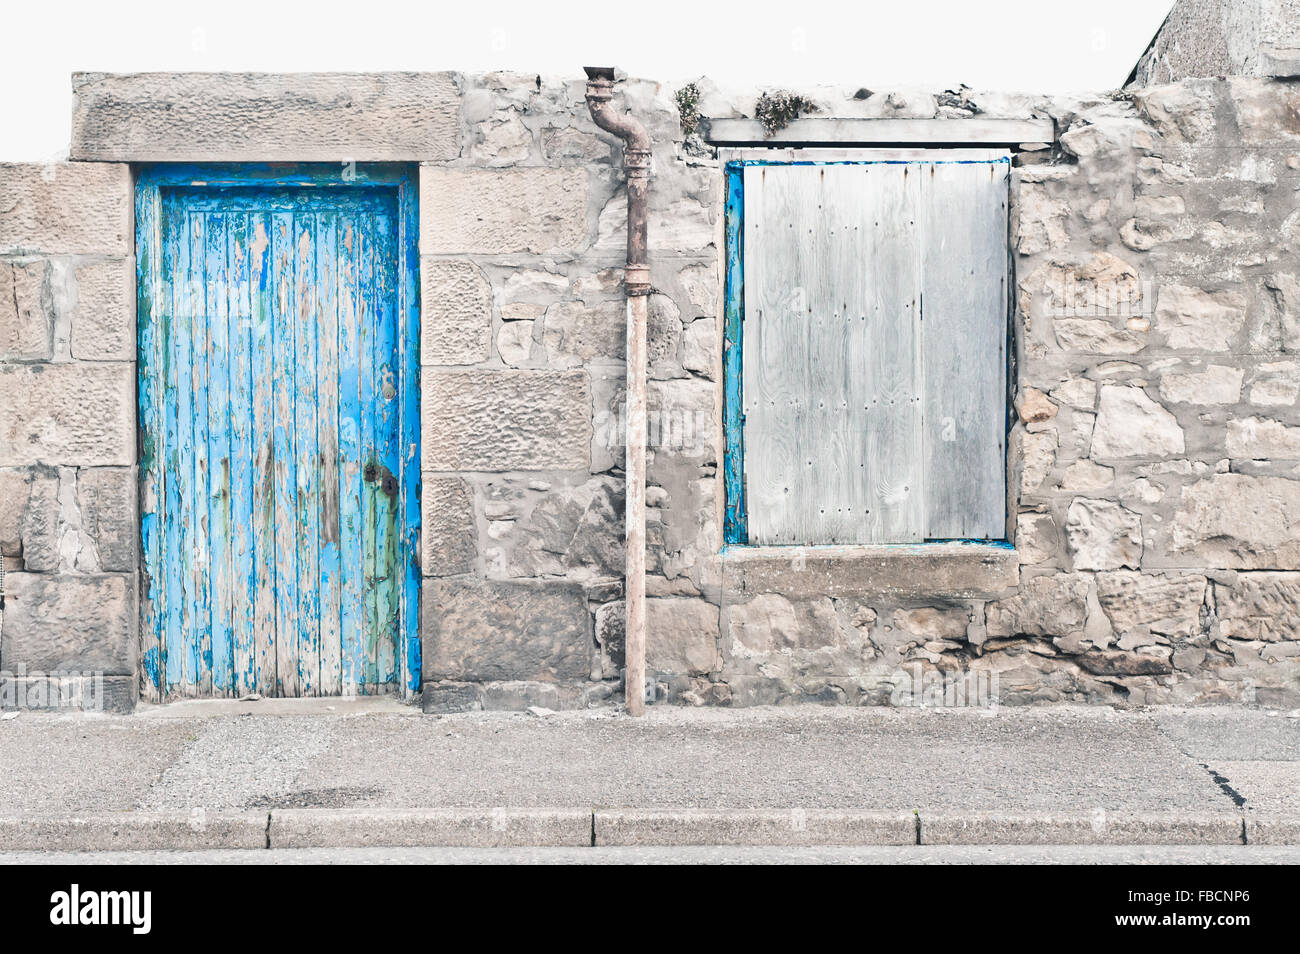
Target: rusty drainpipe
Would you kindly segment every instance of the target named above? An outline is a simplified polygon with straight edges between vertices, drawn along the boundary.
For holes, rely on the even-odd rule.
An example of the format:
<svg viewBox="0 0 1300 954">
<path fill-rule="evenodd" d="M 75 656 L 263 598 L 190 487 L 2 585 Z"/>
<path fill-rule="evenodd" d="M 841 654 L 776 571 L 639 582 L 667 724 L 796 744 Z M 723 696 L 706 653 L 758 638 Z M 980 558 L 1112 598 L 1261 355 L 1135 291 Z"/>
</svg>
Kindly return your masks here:
<svg viewBox="0 0 1300 954">
<path fill-rule="evenodd" d="M 615 69 L 611 67 L 584 67 L 588 78 L 586 100 L 595 125 L 623 139 L 628 201 L 627 246 L 625 279 L 626 307 L 626 431 L 625 454 L 626 543 L 625 588 L 626 625 L 625 648 L 626 666 L 624 684 L 627 712 L 634 717 L 645 714 L 645 650 L 646 628 L 645 583 L 645 515 L 647 396 L 647 308 L 650 291 L 647 233 L 648 189 L 651 157 L 649 136 L 643 125 L 628 113 L 616 111 L 611 103 Z"/>
</svg>

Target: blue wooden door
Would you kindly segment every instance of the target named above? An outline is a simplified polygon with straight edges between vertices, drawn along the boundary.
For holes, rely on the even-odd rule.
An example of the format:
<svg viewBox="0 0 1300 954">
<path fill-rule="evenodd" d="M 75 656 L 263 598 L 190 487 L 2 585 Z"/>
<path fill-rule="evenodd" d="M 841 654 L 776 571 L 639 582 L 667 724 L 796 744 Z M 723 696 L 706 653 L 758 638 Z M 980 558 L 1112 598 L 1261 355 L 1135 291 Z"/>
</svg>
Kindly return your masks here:
<svg viewBox="0 0 1300 954">
<path fill-rule="evenodd" d="M 154 169 L 142 174 L 138 196 L 139 364 L 143 559 L 142 674 L 146 698 L 245 695 L 301 696 L 413 691 L 418 685 L 418 408 L 413 195 L 410 177 L 381 170 L 343 175 L 334 167 L 327 170 Z"/>
</svg>

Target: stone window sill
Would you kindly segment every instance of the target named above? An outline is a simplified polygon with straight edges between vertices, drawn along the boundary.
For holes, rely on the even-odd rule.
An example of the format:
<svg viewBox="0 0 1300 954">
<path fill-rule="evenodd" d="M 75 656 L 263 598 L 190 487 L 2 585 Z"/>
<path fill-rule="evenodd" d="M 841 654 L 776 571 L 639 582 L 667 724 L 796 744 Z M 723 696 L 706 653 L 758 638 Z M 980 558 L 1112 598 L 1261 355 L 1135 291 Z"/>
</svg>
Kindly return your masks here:
<svg viewBox="0 0 1300 954">
<path fill-rule="evenodd" d="M 992 599 L 1019 583 L 1019 558 L 1016 550 L 1007 544 L 947 542 L 907 545 L 789 547 L 785 546 L 728 546 L 720 553 L 727 586 L 750 592 L 777 592 L 792 598 L 839 597 L 889 597 L 899 599 Z"/>
</svg>

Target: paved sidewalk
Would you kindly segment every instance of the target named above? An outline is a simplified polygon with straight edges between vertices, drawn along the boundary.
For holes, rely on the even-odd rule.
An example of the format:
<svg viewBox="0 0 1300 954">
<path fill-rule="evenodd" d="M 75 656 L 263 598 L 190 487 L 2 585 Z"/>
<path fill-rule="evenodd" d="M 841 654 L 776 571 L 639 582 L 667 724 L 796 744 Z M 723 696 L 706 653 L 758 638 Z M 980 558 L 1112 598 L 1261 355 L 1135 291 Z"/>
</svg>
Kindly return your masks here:
<svg viewBox="0 0 1300 954">
<path fill-rule="evenodd" d="M 178 705 L 121 717 L 25 713 L 0 723 L 0 851 L 455 845 L 624 845 L 1237 844 L 1300 844 L 1300 714 L 1229 708 L 1121 712 L 1106 708 L 951 710 L 776 708 L 737 710 L 654 709 L 641 721 L 610 709 L 548 714 L 494 713 L 429 716 L 389 703 L 306 700 Z"/>
<path fill-rule="evenodd" d="M 662 846 L 597 848 L 517 847 L 332 848 L 263 850 L 212 849 L 196 851 L 0 852 L 0 865 L 286 865 L 346 864 L 351 865 L 452 864 L 459 865 L 588 865 L 611 864 L 664 865 L 701 864 L 984 865 L 1299 865 L 1300 846 L 956 846 Z"/>
</svg>

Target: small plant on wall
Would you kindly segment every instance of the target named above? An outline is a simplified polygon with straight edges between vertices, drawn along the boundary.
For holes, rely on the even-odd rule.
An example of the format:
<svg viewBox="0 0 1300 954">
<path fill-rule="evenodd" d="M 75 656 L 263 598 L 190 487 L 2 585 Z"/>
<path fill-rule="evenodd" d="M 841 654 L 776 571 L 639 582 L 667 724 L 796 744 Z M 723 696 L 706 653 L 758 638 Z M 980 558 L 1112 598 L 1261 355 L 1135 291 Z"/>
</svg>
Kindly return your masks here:
<svg viewBox="0 0 1300 954">
<path fill-rule="evenodd" d="M 766 135 L 770 136 L 784 128 L 803 113 L 819 111 L 817 105 L 805 96 L 785 90 L 779 90 L 771 92 L 762 92 L 755 105 L 755 117 L 763 127 Z"/>
<path fill-rule="evenodd" d="M 699 124 L 700 116 L 699 110 L 700 90 L 697 83 L 692 82 L 686 84 L 675 92 L 674 99 L 679 112 L 681 128 L 685 136 L 689 137 L 696 133 Z"/>
</svg>

